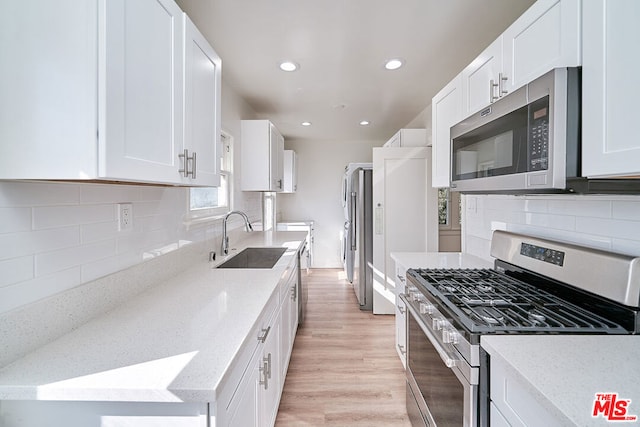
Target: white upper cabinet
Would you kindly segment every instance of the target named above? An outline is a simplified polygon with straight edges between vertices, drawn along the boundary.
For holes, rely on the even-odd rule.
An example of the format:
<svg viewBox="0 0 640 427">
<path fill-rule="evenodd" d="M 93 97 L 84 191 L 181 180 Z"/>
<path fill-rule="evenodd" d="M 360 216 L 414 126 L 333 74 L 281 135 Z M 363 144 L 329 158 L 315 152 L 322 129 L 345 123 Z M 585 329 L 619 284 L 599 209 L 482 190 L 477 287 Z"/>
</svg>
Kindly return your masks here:
<svg viewBox="0 0 640 427">
<path fill-rule="evenodd" d="M 577 66 L 582 64 L 581 49 L 581 0 L 538 0 L 457 76 L 432 99 L 433 187 L 450 187 L 450 127 L 554 68 Z"/>
<path fill-rule="evenodd" d="M 580 45 L 580 10 L 581 0 L 538 0 L 490 45 L 470 64 L 463 71 L 463 116 L 467 117 L 556 67 L 577 66 L 581 64 Z"/>
<path fill-rule="evenodd" d="M 283 165 L 283 193 L 293 193 L 297 191 L 297 156 L 294 150 L 284 150 Z"/>
<path fill-rule="evenodd" d="M 636 0 L 605 0 L 601 1 L 585 1 L 583 7 L 583 77 L 582 141 L 583 145 L 582 176 L 595 177 L 640 175 L 640 140 L 634 136 L 631 128 L 638 119 L 638 99 L 640 99 L 640 87 L 637 83 L 637 73 L 640 68 L 640 57 L 637 52 L 640 41 L 640 27 L 637 20 L 640 15 L 640 3 Z"/>
<path fill-rule="evenodd" d="M 98 30 L 97 25 L 98 1 L 63 0 L 54 2 L 44 0 L 39 2 L 0 2 L 0 171 L 0 179 L 45 179 L 50 178 L 73 179 L 91 178 L 97 176 L 98 156 L 97 146 L 98 60 L 97 56 Z"/>
<path fill-rule="evenodd" d="M 498 99 L 499 99 L 499 83 L 502 76 L 503 61 L 502 48 L 502 37 L 500 37 L 488 47 L 469 65 L 462 71 L 462 80 L 463 108 L 462 115 L 466 117 L 470 115 Z"/>
<path fill-rule="evenodd" d="M 507 78 L 502 85 L 504 89 L 510 93 L 530 82 L 556 67 L 568 67 L 581 65 L 581 29 L 580 25 L 581 9 L 582 0 L 538 0 L 503 33 L 503 77 Z"/>
<path fill-rule="evenodd" d="M 450 187 L 450 127 L 462 120 L 462 74 L 459 74 L 436 95 L 432 100 L 432 187 Z"/>
<path fill-rule="evenodd" d="M 283 191 L 284 169 L 283 163 L 284 151 L 284 139 L 275 126 L 269 120 L 241 120 L 242 151 L 241 156 L 242 174 L 242 191 Z"/>
<path fill-rule="evenodd" d="M 427 146 L 426 133 L 426 129 L 401 129 L 382 146 L 384 147 L 398 147 L 421 146 Z"/>
<path fill-rule="evenodd" d="M 184 111 L 185 117 L 185 144 L 189 156 L 194 157 L 190 172 L 190 179 L 199 185 L 218 186 L 220 182 L 220 163 L 219 159 L 222 147 L 220 138 L 221 130 L 221 62 L 220 58 L 185 13 L 185 77 Z"/>
<path fill-rule="evenodd" d="M 99 166 L 97 176 L 112 179 L 127 178 L 135 181 L 180 182 L 180 155 L 183 147 L 183 65 L 184 23 L 181 9 L 171 0 L 146 0 L 142 1 L 110 0 L 104 4 L 104 16 L 99 29 L 102 39 L 99 45 L 99 77 L 104 69 L 104 81 L 99 87 L 99 101 L 105 103 L 98 110 L 100 123 L 99 146 Z"/>
<path fill-rule="evenodd" d="M 213 127 L 219 127 L 219 108 L 213 110 L 210 104 L 219 103 L 219 85 L 212 91 L 205 87 L 220 78 L 220 62 L 214 52 L 210 59 L 218 62 L 215 71 L 199 69 L 194 74 L 191 62 L 200 60 L 191 53 L 185 57 L 185 47 L 190 48 L 195 39 L 193 28 L 185 29 L 185 16 L 173 0 L 148 0 L 132 1 L 118 0 L 81 2 L 64 0 L 53 3 L 42 0 L 1 5 L 0 24 L 12 37 L 12 43 L 0 43 L 0 55 L 8 66 L 0 68 L 2 110 L 12 111 L 12 115 L 0 117 L 0 139 L 12 142 L 4 145 L 0 160 L 0 179 L 97 179 L 191 185 L 214 185 L 217 179 L 207 179 L 211 168 L 202 169 L 202 182 L 192 175 L 196 164 L 216 163 L 214 154 L 219 133 L 202 129 L 202 116 L 214 121 Z M 214 134 L 213 147 L 203 148 L 212 140 L 204 134 Z M 203 100 L 205 90 L 214 100 Z M 189 122 L 185 130 L 185 103 Z M 185 68 L 191 80 L 185 81 Z"/>
</svg>

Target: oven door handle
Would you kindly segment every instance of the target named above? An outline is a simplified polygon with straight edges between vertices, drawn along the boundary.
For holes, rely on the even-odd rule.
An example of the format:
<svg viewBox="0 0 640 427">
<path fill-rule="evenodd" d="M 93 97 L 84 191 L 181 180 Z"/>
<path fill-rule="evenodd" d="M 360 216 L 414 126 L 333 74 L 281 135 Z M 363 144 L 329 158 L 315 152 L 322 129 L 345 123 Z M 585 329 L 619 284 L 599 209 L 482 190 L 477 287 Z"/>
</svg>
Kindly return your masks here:
<svg viewBox="0 0 640 427">
<path fill-rule="evenodd" d="M 400 299 L 404 302 L 411 315 L 416 321 L 432 344 L 444 363 L 448 368 L 455 368 L 457 360 L 449 355 L 447 351 L 442 347 L 431 331 L 416 312 L 414 308 L 410 303 L 406 297 L 406 295 L 399 295 Z"/>
</svg>

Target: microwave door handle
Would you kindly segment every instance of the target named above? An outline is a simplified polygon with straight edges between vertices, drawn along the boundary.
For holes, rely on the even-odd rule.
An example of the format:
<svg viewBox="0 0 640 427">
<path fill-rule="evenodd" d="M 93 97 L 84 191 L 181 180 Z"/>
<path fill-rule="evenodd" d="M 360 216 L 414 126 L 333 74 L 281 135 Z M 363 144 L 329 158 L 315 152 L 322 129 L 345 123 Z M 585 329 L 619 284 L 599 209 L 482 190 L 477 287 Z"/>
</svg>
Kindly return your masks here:
<svg viewBox="0 0 640 427">
<path fill-rule="evenodd" d="M 410 314 L 419 325 L 435 349 L 445 365 L 449 368 L 454 368 L 456 365 L 456 359 L 451 357 L 446 351 L 446 350 L 442 348 L 437 340 L 433 335 L 428 327 L 424 323 L 413 307 L 408 301 L 404 295 L 399 295 L 400 299 L 404 302 L 407 308 L 410 312 Z"/>
</svg>

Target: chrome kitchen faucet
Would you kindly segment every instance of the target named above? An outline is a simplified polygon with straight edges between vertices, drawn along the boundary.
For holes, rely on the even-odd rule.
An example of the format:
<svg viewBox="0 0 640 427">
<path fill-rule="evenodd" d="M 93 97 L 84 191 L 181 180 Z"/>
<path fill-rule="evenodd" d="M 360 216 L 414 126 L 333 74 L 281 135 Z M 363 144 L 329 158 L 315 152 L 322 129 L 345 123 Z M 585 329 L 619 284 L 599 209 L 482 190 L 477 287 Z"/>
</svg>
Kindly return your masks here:
<svg viewBox="0 0 640 427">
<path fill-rule="evenodd" d="M 223 220 L 222 235 L 222 251 L 224 255 L 228 255 L 229 243 L 229 239 L 227 235 L 227 220 L 232 214 L 236 214 L 241 215 L 245 222 L 245 228 L 247 232 L 254 230 L 247 216 L 244 212 L 240 211 L 231 211 L 225 215 Z"/>
</svg>

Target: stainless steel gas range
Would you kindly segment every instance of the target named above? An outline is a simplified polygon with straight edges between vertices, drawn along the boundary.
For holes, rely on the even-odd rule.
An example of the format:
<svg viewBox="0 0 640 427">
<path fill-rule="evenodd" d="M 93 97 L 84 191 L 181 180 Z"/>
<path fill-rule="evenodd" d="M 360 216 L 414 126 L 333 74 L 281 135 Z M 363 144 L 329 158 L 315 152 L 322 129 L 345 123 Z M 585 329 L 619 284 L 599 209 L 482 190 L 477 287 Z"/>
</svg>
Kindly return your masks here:
<svg viewBox="0 0 640 427">
<path fill-rule="evenodd" d="M 494 231 L 490 254 L 496 258 L 494 269 L 411 269 L 407 271 L 408 286 L 402 298 L 407 306 L 407 408 L 413 425 L 470 427 L 489 426 L 488 401 L 488 360 L 480 345 L 480 337 L 484 334 L 640 334 L 640 259 L 628 256 L 502 231 Z"/>
</svg>

